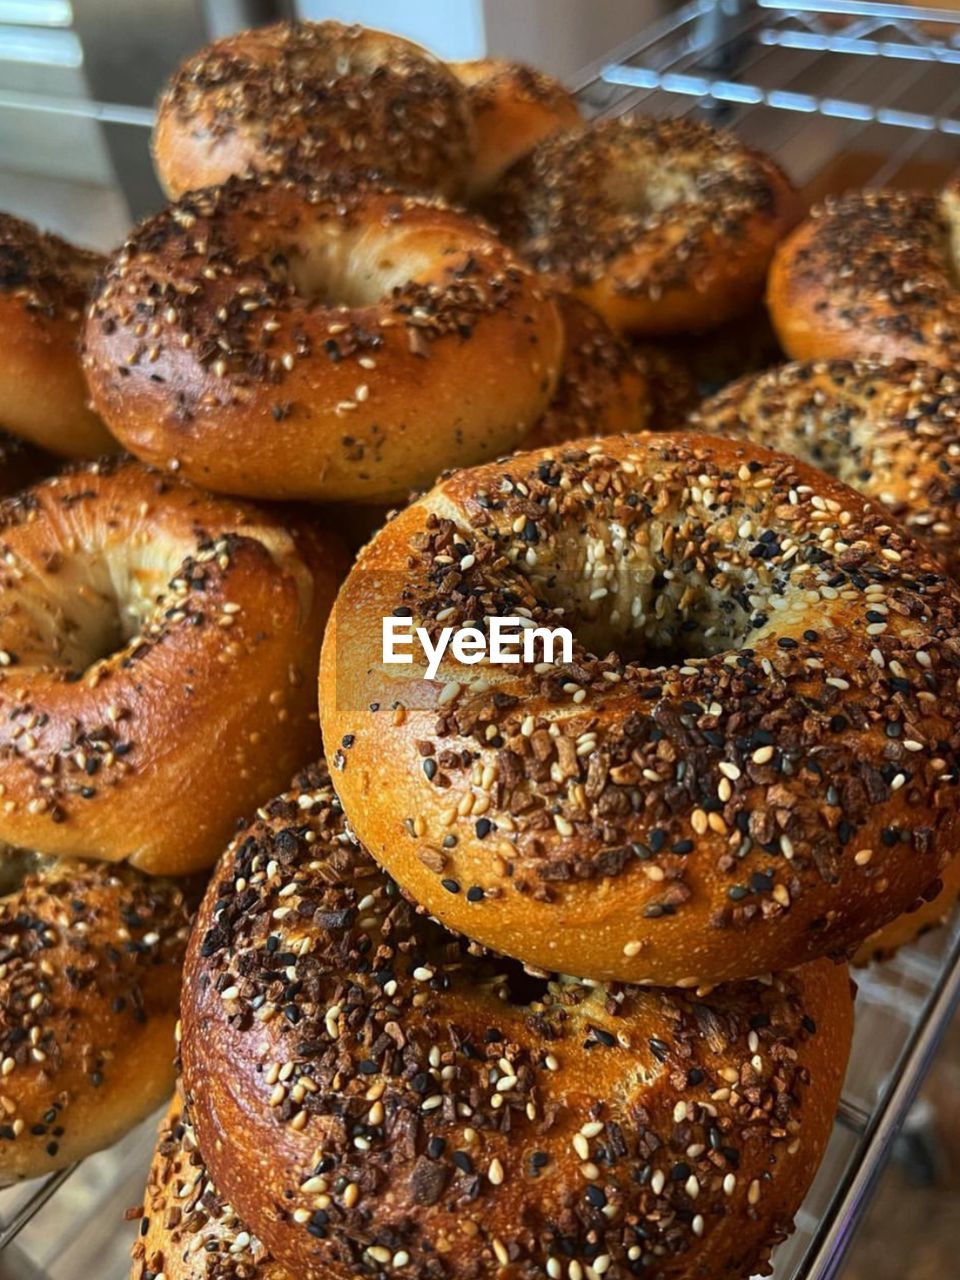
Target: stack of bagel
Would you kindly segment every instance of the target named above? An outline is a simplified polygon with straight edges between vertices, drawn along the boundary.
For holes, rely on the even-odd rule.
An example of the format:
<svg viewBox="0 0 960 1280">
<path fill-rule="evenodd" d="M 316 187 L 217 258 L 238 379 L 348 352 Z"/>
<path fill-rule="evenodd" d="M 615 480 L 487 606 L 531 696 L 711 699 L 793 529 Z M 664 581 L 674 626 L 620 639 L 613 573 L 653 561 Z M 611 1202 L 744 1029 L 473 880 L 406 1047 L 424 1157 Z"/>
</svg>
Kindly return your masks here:
<svg viewBox="0 0 960 1280">
<path fill-rule="evenodd" d="M 399 37 L 329 22 L 281 24 L 219 40 L 184 63 L 159 101 L 153 156 L 170 203 L 102 259 L 6 216 L 0 222 L 0 428 L 0 538 L 0 1182 L 39 1176 L 107 1145 L 170 1097 L 144 1199 L 131 1280 L 329 1280 L 341 1277 L 694 1280 L 755 1275 L 785 1237 L 827 1146 L 851 1043 L 853 992 L 847 961 L 891 950 L 943 916 L 960 887 L 959 389 L 953 377 L 952 197 L 856 196 L 811 215 L 773 160 L 692 120 L 585 120 L 562 85 L 507 61 L 446 64 Z M 534 632 L 567 626 L 572 653 L 528 664 L 385 662 L 383 618 L 403 618 L 429 636 L 507 616 Z M 769 370 L 775 340 L 801 362 Z M 851 246 L 870 255 L 868 270 L 848 271 Z"/>
</svg>

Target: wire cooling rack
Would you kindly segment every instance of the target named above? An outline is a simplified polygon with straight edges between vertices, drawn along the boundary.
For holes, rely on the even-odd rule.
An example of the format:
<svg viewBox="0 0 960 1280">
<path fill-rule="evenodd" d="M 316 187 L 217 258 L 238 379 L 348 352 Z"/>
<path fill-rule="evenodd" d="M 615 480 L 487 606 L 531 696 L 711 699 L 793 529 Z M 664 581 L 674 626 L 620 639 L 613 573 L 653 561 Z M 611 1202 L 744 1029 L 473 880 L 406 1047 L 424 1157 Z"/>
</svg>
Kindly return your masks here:
<svg viewBox="0 0 960 1280">
<path fill-rule="evenodd" d="M 885 184 L 935 186 L 960 162 L 960 14 L 898 5 L 820 0 L 798 7 L 775 0 L 692 0 L 583 72 L 576 87 L 582 102 L 595 114 L 614 115 L 633 110 L 659 115 L 694 114 L 736 130 L 745 140 L 774 154 L 811 198 L 842 187 Z"/>
<path fill-rule="evenodd" d="M 655 115 L 695 115 L 734 129 L 745 140 L 774 154 L 810 199 L 844 187 L 893 184 L 935 188 L 960 162 L 960 23 L 956 14 L 896 5 L 821 0 L 799 7 L 777 1 L 692 0 L 583 72 L 574 87 L 587 114 L 616 115 L 632 110 Z M 895 1137 L 933 1058 L 939 1039 L 960 998 L 960 921 L 960 916 L 886 963 L 860 972 L 854 1048 L 840 1109 L 824 1162 L 798 1218 L 796 1233 L 775 1254 L 775 1280 L 837 1280 L 845 1253 Z M 156 1125 L 150 1120 L 113 1149 L 49 1179 L 0 1191 L 0 1280 L 72 1280 L 87 1274 L 106 1280 L 126 1280 L 133 1225 L 124 1226 L 124 1210 L 140 1203 Z M 148 114 L 139 108 L 0 92 L 0 112 L 5 108 L 82 115 L 110 128 L 133 129 L 147 145 Z"/>
</svg>

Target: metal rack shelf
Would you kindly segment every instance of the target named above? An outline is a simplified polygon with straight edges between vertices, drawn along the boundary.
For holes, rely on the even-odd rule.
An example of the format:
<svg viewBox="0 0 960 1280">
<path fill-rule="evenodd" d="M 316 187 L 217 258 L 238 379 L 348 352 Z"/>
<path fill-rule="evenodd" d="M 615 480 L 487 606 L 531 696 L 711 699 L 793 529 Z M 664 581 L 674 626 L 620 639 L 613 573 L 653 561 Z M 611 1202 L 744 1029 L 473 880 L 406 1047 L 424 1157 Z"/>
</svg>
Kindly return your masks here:
<svg viewBox="0 0 960 1280">
<path fill-rule="evenodd" d="M 576 86 L 581 100 L 592 114 L 617 115 L 634 110 L 657 115 L 694 114 L 738 131 L 748 142 L 772 152 L 812 199 L 839 187 L 887 184 L 933 186 L 960 163 L 960 26 L 957 13 L 856 0 L 816 0 L 801 6 L 780 0 L 692 0 L 583 72 Z"/>
<path fill-rule="evenodd" d="M 583 72 L 575 87 L 587 113 L 612 116 L 633 110 L 656 115 L 693 114 L 736 130 L 745 140 L 774 154 L 810 199 L 850 186 L 897 184 L 934 188 L 960 163 L 960 22 L 954 13 L 857 0 L 815 0 L 799 7 L 781 0 L 693 0 Z M 796 1233 L 775 1254 L 775 1280 L 837 1280 L 852 1235 L 960 995 L 960 913 L 950 923 L 886 963 L 860 972 L 854 1049 L 834 1132 L 816 1181 L 798 1217 Z M 87 1273 L 105 1280 L 125 1280 L 134 1227 L 124 1227 L 124 1210 L 140 1202 L 155 1125 L 150 1120 L 113 1149 L 45 1181 L 0 1191 L 0 1274 L 6 1280 L 72 1280 Z M 77 115 L 137 133 L 146 149 L 149 115 L 138 107 L 0 93 L 0 108 Z"/>
</svg>

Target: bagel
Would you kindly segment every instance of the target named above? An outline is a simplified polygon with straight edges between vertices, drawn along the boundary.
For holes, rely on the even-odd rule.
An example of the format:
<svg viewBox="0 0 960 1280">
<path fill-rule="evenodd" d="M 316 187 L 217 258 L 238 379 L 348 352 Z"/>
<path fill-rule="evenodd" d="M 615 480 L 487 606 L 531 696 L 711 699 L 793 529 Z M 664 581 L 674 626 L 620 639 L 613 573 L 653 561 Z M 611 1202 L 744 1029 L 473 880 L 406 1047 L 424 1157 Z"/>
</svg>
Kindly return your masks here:
<svg viewBox="0 0 960 1280">
<path fill-rule="evenodd" d="M 907 361 L 888 362 L 835 360 L 796 362 L 737 382 L 725 388 L 690 417 L 690 425 L 713 434 L 751 441 L 801 457 L 888 508 L 894 517 L 936 553 L 954 577 L 960 577 L 960 382 L 955 374 Z"/>
<path fill-rule="evenodd" d="M 525 64 L 504 59 L 488 58 L 451 63 L 449 67 L 467 89 L 469 107 L 473 120 L 476 150 L 471 167 L 467 190 L 474 199 L 490 190 L 506 170 L 544 138 L 562 130 L 573 129 L 581 123 L 581 116 L 575 99 L 559 81 Z"/>
<path fill-rule="evenodd" d="M 370 183 L 334 175 L 319 183 L 293 178 L 237 180 L 191 197 L 141 224 L 109 265 L 91 307 L 85 330 L 85 365 L 94 401 L 126 448 L 146 461 L 168 467 L 175 459 L 183 476 L 213 490 L 262 497 L 391 503 L 428 484 L 447 466 L 473 463 L 514 448 L 547 406 L 555 385 L 564 337 L 554 302 L 543 295 L 536 279 L 484 224 L 433 199 L 401 195 Z"/>
<path fill-rule="evenodd" d="M 525 454 L 452 475 L 396 517 L 365 547 L 341 590 L 325 634 L 320 677 L 321 723 L 338 794 L 357 836 L 409 894 L 449 927 L 530 964 L 596 979 L 694 987 L 776 971 L 825 954 L 844 954 L 930 889 L 960 845 L 956 747 L 960 718 L 960 591 L 919 543 L 861 496 L 803 462 L 750 445 L 697 433 L 602 439 Z M 411 666 L 385 662 L 382 618 L 403 613 L 427 632 L 520 613 L 539 627 L 571 629 L 573 661 L 523 666 L 463 665 L 448 650 L 432 681 L 414 649 Z"/>
<path fill-rule="evenodd" d="M 87 407 L 87 394 L 77 349 L 87 293 L 104 261 L 100 255 L 76 247 L 17 218 L 0 213 L 0 329 L 5 337 L 0 358 L 0 427 L 64 458 L 88 458 L 117 451 L 117 446 L 99 418 Z"/>
<path fill-rule="evenodd" d="M 612 433 L 681 424 L 699 400 L 694 380 L 683 361 L 667 349 L 653 344 L 625 343 L 613 333 L 599 315 L 569 295 L 557 295 L 556 302 L 563 323 L 564 339 L 559 378 L 549 406 L 527 435 L 521 447 L 530 449 L 577 439 L 597 432 Z M 337 528 L 352 549 L 357 550 L 383 525 L 394 508 L 393 504 L 368 505 L 343 503 L 326 508 Z"/>
<path fill-rule="evenodd" d="M 0 841 L 50 854 L 125 860 L 152 874 L 183 874 L 211 864 L 240 814 L 273 791 L 318 747 L 318 732 L 311 686 L 324 622 L 336 588 L 341 555 L 334 540 L 243 504 L 217 499 L 130 462 L 89 466 L 58 477 L 0 504 Z"/>
<path fill-rule="evenodd" d="M 960 897 L 960 857 L 954 857 L 941 874 L 939 892 L 920 899 L 909 910 L 869 936 L 856 951 L 853 962 L 859 966 L 890 958 L 900 947 L 911 944 L 924 934 L 942 925 L 952 913 Z"/>
<path fill-rule="evenodd" d="M 613 327 L 649 337 L 712 329 L 747 312 L 761 299 L 767 267 L 775 245 L 800 215 L 799 199 L 785 176 L 769 157 L 748 148 L 730 134 L 687 119 L 659 120 L 629 116 L 595 121 L 583 129 L 549 137 L 509 170 L 490 198 L 489 212 L 505 236 L 540 272 L 549 273 L 602 314 Z"/>
<path fill-rule="evenodd" d="M 425 1279 L 502 1274 L 521 1280 L 572 1274 L 698 1276 L 747 1276 L 786 1235 L 828 1138 L 850 1046 L 852 1001 L 847 970 L 822 961 L 791 974 L 699 996 L 536 978 L 512 963 L 484 956 L 416 910 L 362 849 L 351 843 L 328 777 L 317 770 L 240 832 L 216 870 L 190 943 L 182 1004 L 182 1076 L 198 1142 L 213 1180 L 269 1252 L 300 1280 L 333 1280 L 388 1271 Z"/>
<path fill-rule="evenodd" d="M 960 242 L 960 207 L 936 196 L 900 191 L 863 191 L 834 198 L 815 208 L 778 250 L 771 265 L 766 302 L 783 349 L 793 359 L 878 357 L 916 359 L 955 368 L 960 358 L 960 295 L 955 266 L 956 245 Z"/>
<path fill-rule="evenodd" d="M 467 91 L 450 68 L 419 46 L 392 34 L 334 22 L 282 22 L 226 36 L 202 48 L 180 67 L 159 100 L 152 152 L 161 184 L 171 198 L 253 172 L 279 173 L 292 169 L 319 173 L 331 167 L 376 168 L 389 178 L 421 189 L 452 193 L 462 188 L 474 155 L 474 138 Z"/>
<path fill-rule="evenodd" d="M 188 1112 L 179 1098 L 175 1096 L 159 1129 L 157 1146 L 149 1173 L 138 1238 L 133 1247 L 132 1280 L 224 1280 L 293 1280 L 289 1273 L 267 1257 L 260 1242 L 248 1232 L 211 1183 L 198 1148 Z"/>
<path fill-rule="evenodd" d="M 181 890 L 168 881 L 146 877 L 129 868 L 97 863 L 48 859 L 5 848 L 0 858 L 0 1185 L 53 1172 L 111 1144 L 162 1102 L 171 1090 L 180 980 L 190 916 Z"/>
<path fill-rule="evenodd" d="M 638 431 L 646 426 L 682 422 L 697 401 L 695 386 L 685 366 L 673 354 L 652 344 L 626 344 L 615 335 L 598 314 L 568 295 L 557 295 L 556 302 L 563 323 L 564 339 L 559 378 L 550 404 L 523 441 L 523 448 L 530 449 L 570 440 L 599 432 Z M 357 550 L 386 522 L 394 505 L 343 504 L 327 508 L 338 530 L 352 549 Z"/>
<path fill-rule="evenodd" d="M 559 377 L 553 397 L 543 414 L 524 439 L 522 448 L 533 449 L 598 433 L 637 432 L 647 427 L 654 412 L 654 398 L 659 387 L 663 396 L 670 379 L 653 354 L 639 354 L 613 333 L 601 316 L 570 295 L 560 295 L 556 300 L 563 325 L 564 341 Z"/>
</svg>

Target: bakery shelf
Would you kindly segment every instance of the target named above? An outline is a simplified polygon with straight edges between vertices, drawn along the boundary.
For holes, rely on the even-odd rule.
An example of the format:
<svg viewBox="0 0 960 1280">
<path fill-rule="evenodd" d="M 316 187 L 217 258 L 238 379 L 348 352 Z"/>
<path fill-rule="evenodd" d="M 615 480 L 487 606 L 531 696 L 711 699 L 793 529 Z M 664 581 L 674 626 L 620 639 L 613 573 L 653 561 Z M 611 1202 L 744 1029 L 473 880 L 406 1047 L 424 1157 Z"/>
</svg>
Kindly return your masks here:
<svg viewBox="0 0 960 1280">
<path fill-rule="evenodd" d="M 960 25 L 955 14 L 894 4 L 818 0 L 798 7 L 781 0 L 691 0 L 582 73 L 574 86 L 589 115 L 616 115 L 633 110 L 659 115 L 689 114 L 732 128 L 749 142 L 774 154 L 811 199 L 846 186 L 894 184 L 935 188 L 960 160 Z M 828 1151 L 791 1237 L 775 1254 L 775 1280 L 836 1280 L 859 1219 L 960 997 L 960 912 L 950 922 L 887 962 L 858 972 L 857 1030 L 843 1098 Z M 124 1212 L 141 1200 L 156 1125 L 151 1119 L 115 1148 L 53 1178 L 0 1191 L 0 1275 L 5 1280 L 73 1280 L 88 1273 L 102 1280 L 125 1280 L 135 1225 L 124 1222 Z M 138 107 L 0 90 L 0 113 L 70 115 L 131 131 L 147 148 L 149 113 Z"/>
</svg>

